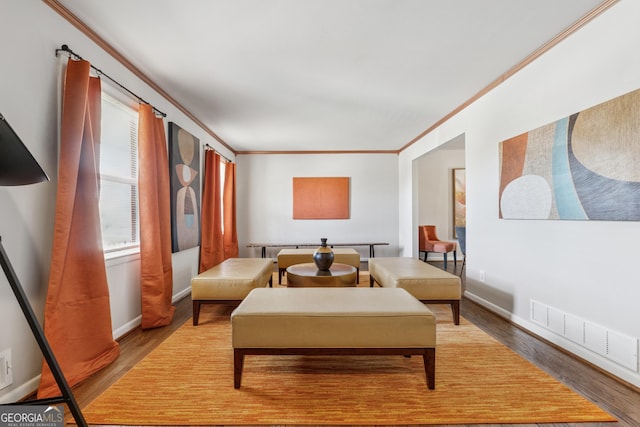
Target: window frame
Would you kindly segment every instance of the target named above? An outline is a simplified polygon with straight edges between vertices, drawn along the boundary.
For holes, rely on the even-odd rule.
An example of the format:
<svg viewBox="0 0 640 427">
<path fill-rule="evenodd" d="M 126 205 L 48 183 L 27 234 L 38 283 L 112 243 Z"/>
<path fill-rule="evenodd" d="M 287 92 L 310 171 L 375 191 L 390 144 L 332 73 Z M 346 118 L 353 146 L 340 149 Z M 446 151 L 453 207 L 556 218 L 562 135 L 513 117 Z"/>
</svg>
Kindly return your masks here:
<svg viewBox="0 0 640 427">
<path fill-rule="evenodd" d="M 114 260 L 122 258 L 128 260 L 132 257 L 139 258 L 140 246 L 139 196 L 138 183 L 138 151 L 137 132 L 139 109 L 139 103 L 133 100 L 114 87 L 110 85 L 103 78 L 101 88 L 101 103 L 108 102 L 114 105 L 132 116 L 135 121 L 135 158 L 132 154 L 129 159 L 134 159 L 136 172 L 134 177 L 127 177 L 111 174 L 103 173 L 101 166 L 99 179 L 102 187 L 103 181 L 119 184 L 125 184 L 130 185 L 135 188 L 135 205 L 136 219 L 131 221 L 130 225 L 136 228 L 135 233 L 137 240 L 120 247 L 106 248 L 103 241 L 103 251 L 105 260 L 112 261 L 108 264 L 113 264 Z M 103 114 L 101 118 L 102 127 L 104 136 L 104 131 L 105 123 Z M 102 219 L 103 212 L 101 210 L 100 214 Z M 104 144 L 103 138 L 100 145 Z M 102 201 L 102 193 L 99 200 Z M 101 229 L 103 235 L 105 231 Z"/>
</svg>

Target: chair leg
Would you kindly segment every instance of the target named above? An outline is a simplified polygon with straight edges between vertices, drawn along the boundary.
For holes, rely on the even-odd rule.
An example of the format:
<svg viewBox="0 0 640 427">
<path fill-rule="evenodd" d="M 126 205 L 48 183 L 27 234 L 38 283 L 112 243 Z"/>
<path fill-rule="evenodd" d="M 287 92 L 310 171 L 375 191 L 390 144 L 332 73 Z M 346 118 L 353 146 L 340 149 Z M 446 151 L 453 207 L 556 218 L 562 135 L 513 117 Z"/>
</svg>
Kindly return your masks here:
<svg viewBox="0 0 640 427">
<path fill-rule="evenodd" d="M 444 256 L 444 269 L 446 272 L 447 268 L 447 254 L 445 251 Z"/>
<path fill-rule="evenodd" d="M 453 252 L 454 262 L 454 267 L 457 267 L 457 258 L 456 251 L 455 248 Z"/>
<path fill-rule="evenodd" d="M 463 260 L 463 262 L 460 273 L 460 277 L 462 276 L 464 269 L 466 261 L 466 255 Z"/>
<path fill-rule="evenodd" d="M 427 258 L 428 252 L 426 251 L 424 251 L 424 260 L 422 261 L 427 262 Z"/>
</svg>

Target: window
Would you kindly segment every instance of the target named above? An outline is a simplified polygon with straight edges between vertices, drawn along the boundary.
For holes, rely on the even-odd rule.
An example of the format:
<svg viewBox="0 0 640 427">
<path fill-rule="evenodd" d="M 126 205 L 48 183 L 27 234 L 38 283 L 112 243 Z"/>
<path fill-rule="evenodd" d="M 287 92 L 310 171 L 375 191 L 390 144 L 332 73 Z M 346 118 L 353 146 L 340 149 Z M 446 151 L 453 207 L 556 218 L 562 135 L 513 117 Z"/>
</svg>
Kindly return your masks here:
<svg viewBox="0 0 640 427">
<path fill-rule="evenodd" d="M 133 108 L 123 103 L 104 91 L 103 86 L 102 99 L 102 138 L 100 150 L 100 200 L 99 204 L 104 252 L 108 253 L 139 248 L 138 182 L 138 155 L 137 151 L 138 119 L 138 112 Z"/>
<path fill-rule="evenodd" d="M 224 190 L 226 174 L 226 161 L 221 156 L 220 160 L 219 175 L 219 184 L 220 198 L 219 202 L 220 210 L 220 218 L 222 218 L 221 225 L 221 231 L 224 236 Z"/>
</svg>

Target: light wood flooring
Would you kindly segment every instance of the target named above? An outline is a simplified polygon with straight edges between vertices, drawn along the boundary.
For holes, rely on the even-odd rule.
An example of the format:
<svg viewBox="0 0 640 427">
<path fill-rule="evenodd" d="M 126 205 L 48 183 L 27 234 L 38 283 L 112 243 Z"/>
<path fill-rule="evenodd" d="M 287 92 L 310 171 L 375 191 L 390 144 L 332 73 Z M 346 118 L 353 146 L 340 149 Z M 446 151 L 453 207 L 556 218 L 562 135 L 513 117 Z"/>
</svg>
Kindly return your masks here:
<svg viewBox="0 0 640 427">
<path fill-rule="evenodd" d="M 619 381 L 591 366 L 531 335 L 502 318 L 469 300 L 463 299 L 461 306 L 461 315 L 511 349 L 536 365 L 572 389 L 595 403 L 618 419 L 617 423 L 545 424 L 541 426 L 571 426 L 575 427 L 616 426 L 640 427 L 640 391 Z M 85 406 L 123 375 L 180 326 L 191 317 L 191 301 L 188 297 L 176 303 L 176 312 L 172 325 L 162 328 L 145 331 L 135 330 L 120 340 L 121 356 L 112 364 L 73 389 L 74 395 L 81 408 Z M 453 263 L 449 262 L 449 271 L 456 274 Z M 441 268 L 442 263 L 429 262 Z M 364 262 L 361 270 L 366 270 L 368 266 Z"/>
</svg>

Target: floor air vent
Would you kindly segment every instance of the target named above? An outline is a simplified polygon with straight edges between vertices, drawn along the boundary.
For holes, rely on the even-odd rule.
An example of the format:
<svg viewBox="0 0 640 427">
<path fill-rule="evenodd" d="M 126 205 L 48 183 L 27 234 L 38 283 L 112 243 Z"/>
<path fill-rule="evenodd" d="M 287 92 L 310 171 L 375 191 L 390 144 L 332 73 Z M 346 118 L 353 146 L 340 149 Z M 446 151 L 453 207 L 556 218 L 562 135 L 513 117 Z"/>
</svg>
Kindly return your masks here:
<svg viewBox="0 0 640 427">
<path fill-rule="evenodd" d="M 622 366 L 635 372 L 639 371 L 638 358 L 638 338 L 631 337 L 598 325 L 534 300 L 531 300 L 531 320 L 549 330 L 572 341 L 577 344 L 609 359 Z"/>
</svg>

